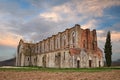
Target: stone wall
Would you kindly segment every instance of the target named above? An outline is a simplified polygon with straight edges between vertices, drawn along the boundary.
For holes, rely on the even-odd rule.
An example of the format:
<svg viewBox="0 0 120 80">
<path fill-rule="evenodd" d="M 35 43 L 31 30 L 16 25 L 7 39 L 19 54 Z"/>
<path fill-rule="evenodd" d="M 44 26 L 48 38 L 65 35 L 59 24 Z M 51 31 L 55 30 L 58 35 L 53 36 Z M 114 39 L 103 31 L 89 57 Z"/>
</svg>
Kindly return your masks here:
<svg viewBox="0 0 120 80">
<path fill-rule="evenodd" d="M 101 50 L 98 48 L 97 43 L 97 37 L 96 30 L 90 31 L 90 29 L 83 29 L 79 26 L 81 25 L 76 24 L 75 26 L 62 32 L 58 32 L 58 34 L 52 36 L 37 43 L 27 43 L 22 40 L 21 39 L 18 46 L 17 59 L 17 66 L 35 66 L 48 67 L 65 68 L 77 68 L 82 67 L 80 68 L 87 67 L 98 67 L 103 66 L 103 56 Z M 72 53 L 70 51 L 72 50 L 70 49 L 74 49 Z"/>
</svg>

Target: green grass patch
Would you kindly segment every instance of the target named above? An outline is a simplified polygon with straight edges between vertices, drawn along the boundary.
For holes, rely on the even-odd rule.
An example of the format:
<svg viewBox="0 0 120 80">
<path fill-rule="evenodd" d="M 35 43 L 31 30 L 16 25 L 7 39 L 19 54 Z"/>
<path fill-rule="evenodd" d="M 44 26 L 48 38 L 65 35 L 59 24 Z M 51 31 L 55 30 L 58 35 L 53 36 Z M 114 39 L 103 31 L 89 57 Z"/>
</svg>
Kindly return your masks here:
<svg viewBox="0 0 120 80">
<path fill-rule="evenodd" d="M 107 71 L 116 70 L 120 70 L 120 67 L 108 67 L 94 68 L 48 68 L 34 67 L 19 67 L 17 68 L 0 68 L 0 71 L 10 71 L 8 70 L 13 71 L 37 71 L 50 72 L 96 72 Z"/>
</svg>

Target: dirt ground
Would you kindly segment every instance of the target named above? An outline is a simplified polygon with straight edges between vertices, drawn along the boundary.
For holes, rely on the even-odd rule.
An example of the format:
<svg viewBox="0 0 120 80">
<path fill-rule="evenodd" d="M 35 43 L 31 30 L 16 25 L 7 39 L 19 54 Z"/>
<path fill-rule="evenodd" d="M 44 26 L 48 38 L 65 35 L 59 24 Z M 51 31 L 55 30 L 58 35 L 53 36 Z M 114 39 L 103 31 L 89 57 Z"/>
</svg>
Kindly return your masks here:
<svg viewBox="0 0 120 80">
<path fill-rule="evenodd" d="M 109 71 L 93 72 L 51 72 L 35 71 L 0 71 L 0 80 L 120 80 L 120 70 L 111 70 L 113 71 Z"/>
</svg>

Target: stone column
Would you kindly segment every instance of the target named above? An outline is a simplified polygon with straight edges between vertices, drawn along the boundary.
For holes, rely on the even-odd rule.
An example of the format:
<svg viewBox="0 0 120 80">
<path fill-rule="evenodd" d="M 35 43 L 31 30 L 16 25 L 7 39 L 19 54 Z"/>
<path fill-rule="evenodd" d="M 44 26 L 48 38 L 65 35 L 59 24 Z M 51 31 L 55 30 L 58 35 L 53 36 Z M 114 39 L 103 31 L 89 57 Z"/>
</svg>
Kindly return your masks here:
<svg viewBox="0 0 120 80">
<path fill-rule="evenodd" d="M 96 30 L 94 28 L 93 33 L 93 42 L 94 50 L 97 50 L 97 39 Z"/>
<path fill-rule="evenodd" d="M 75 27 L 75 37 L 76 37 L 75 41 L 76 39 L 75 43 L 75 47 L 80 48 L 81 46 L 80 47 L 81 41 L 81 34 L 82 36 L 81 32 L 80 25 L 76 24 Z"/>
<path fill-rule="evenodd" d="M 25 57 L 23 53 L 21 55 L 21 66 L 24 66 L 24 59 Z"/>
<path fill-rule="evenodd" d="M 75 59 L 73 54 L 72 59 L 73 64 L 72 62 L 73 65 L 73 69 L 75 67 L 74 64 L 75 63 L 74 60 Z"/>
<path fill-rule="evenodd" d="M 87 44 L 87 49 L 90 49 L 90 29 L 86 29 L 86 35 L 87 41 L 86 46 Z"/>
<path fill-rule="evenodd" d="M 52 51 L 56 50 L 55 49 L 55 35 L 53 35 L 52 38 L 53 39 L 52 44 Z"/>
</svg>

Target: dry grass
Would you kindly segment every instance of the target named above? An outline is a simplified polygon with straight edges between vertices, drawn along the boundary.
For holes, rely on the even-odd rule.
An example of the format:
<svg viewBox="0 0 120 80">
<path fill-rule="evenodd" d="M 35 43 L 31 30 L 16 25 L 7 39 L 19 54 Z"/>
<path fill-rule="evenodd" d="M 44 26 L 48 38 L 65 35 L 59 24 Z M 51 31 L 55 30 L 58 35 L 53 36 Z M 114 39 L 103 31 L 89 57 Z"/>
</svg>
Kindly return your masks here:
<svg viewBox="0 0 120 80">
<path fill-rule="evenodd" d="M 93 72 L 92 70 L 92 72 L 82 71 L 83 72 L 77 71 L 67 71 L 63 72 L 57 71 L 54 72 L 50 71 L 34 70 L 28 71 L 24 70 L 20 71 L 16 70 L 0 70 L 0 80 L 120 80 L 120 71 L 118 68 L 117 70 L 111 69 L 113 70 L 98 71 Z"/>
</svg>

